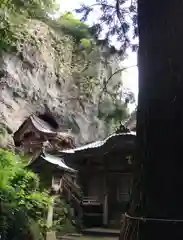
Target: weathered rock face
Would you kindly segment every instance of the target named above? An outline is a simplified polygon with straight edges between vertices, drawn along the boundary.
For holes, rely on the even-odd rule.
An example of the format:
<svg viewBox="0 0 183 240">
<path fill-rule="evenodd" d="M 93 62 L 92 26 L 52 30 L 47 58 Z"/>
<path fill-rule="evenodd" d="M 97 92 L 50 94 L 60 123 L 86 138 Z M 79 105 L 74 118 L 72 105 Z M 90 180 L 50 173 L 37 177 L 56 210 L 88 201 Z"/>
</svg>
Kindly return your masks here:
<svg viewBox="0 0 183 240">
<path fill-rule="evenodd" d="M 31 37 L 35 39 L 38 45 L 32 44 L 31 40 L 19 46 L 20 50 L 10 53 L 4 52 L 0 58 L 0 123 L 6 124 L 13 132 L 17 130 L 24 120 L 32 113 L 39 113 L 50 112 L 57 120 L 62 130 L 66 130 L 70 129 L 76 136 L 76 144 L 81 144 L 103 138 L 108 134 L 109 129 L 107 129 L 103 121 L 98 118 L 98 98 L 100 91 L 100 87 L 96 85 L 90 97 L 87 98 L 82 96 L 80 88 L 78 86 L 78 81 L 82 78 L 87 75 L 91 77 L 97 77 L 102 74 L 101 71 L 109 75 L 120 65 L 111 57 L 110 70 L 101 63 L 99 49 L 93 50 L 90 54 L 86 54 L 87 58 L 79 61 L 73 53 L 75 47 L 72 38 L 64 35 L 59 35 L 43 23 L 36 21 L 31 21 L 28 26 L 28 31 Z M 121 80 L 120 75 L 116 75 L 113 84 L 117 85 Z M 102 81 L 100 77 L 98 81 Z"/>
</svg>

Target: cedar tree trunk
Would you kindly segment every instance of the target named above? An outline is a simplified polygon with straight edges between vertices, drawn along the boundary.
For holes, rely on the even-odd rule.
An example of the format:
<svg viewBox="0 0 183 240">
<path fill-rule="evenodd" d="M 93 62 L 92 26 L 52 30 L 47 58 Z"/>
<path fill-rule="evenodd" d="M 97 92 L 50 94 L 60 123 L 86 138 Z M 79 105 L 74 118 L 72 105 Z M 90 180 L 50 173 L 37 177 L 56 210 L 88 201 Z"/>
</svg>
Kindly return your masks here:
<svg viewBox="0 0 183 240">
<path fill-rule="evenodd" d="M 143 216 L 152 218 L 175 219 L 183 219 L 183 0 L 138 0 L 139 42 L 138 65 L 139 63 L 139 102 L 137 118 L 137 137 L 138 155 L 136 161 L 138 173 L 138 182 L 135 188 L 133 198 L 133 205 L 128 213 L 133 216 Z M 131 234 L 135 228 L 136 233 L 132 238 L 129 232 L 128 237 L 120 239 L 161 240 L 165 240 L 169 239 L 176 240 L 183 239 L 183 223 L 170 223 L 159 221 L 132 221 Z M 138 189 L 138 197 L 135 191 Z M 134 209 L 134 201 L 136 205 Z"/>
</svg>

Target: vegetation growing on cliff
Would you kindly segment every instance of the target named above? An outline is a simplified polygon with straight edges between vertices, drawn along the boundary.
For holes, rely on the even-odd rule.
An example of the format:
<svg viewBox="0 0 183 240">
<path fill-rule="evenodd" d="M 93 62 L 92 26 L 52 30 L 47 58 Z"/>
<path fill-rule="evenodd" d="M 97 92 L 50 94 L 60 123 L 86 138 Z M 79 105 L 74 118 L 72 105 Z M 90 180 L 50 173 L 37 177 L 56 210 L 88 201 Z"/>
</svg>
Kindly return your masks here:
<svg viewBox="0 0 183 240">
<path fill-rule="evenodd" d="M 57 22 L 60 23 L 62 29 L 65 33 L 70 35 L 73 36 L 77 43 L 78 43 L 83 39 L 91 39 L 91 34 L 90 34 L 88 25 L 83 22 L 82 23 L 79 19 L 75 18 L 71 12 L 66 12 L 57 19 Z"/>
<path fill-rule="evenodd" d="M 98 29 L 91 28 L 85 23 L 76 18 L 69 11 L 56 19 L 52 19 L 48 13 L 53 13 L 57 6 L 53 1 L 49 0 L 40 1 L 38 0 L 24 2 L 20 0 L 5 1 L 0 3 L 0 8 L 6 11 L 0 13 L 1 26 L 0 24 L 0 50 L 10 51 L 15 50 L 21 54 L 24 43 L 30 44 L 39 50 L 41 45 L 44 43 L 39 34 L 34 33 L 37 31 L 29 31 L 30 29 L 32 19 L 37 19 L 50 28 L 50 35 L 52 42 L 52 46 L 54 50 L 55 66 L 55 72 L 58 77 L 58 85 L 61 74 L 61 67 L 65 61 L 62 57 L 63 48 L 67 49 L 65 45 L 72 39 L 73 43 L 73 49 L 65 50 L 72 51 L 72 62 L 68 68 L 70 74 L 74 79 L 76 85 L 79 91 L 78 101 L 82 104 L 83 101 L 92 101 L 97 88 L 100 92 L 100 96 L 96 106 L 99 108 L 99 119 L 101 116 L 101 108 L 100 104 L 103 100 L 107 96 L 113 109 L 115 109 L 112 115 L 108 111 L 104 114 L 103 114 L 101 119 L 110 125 L 114 122 L 119 123 L 123 118 L 127 116 L 127 106 L 124 100 L 123 102 L 119 96 L 123 90 L 122 84 L 110 93 L 108 90 L 108 86 L 112 81 L 107 81 L 107 79 L 111 77 L 109 74 L 105 77 L 105 81 L 96 71 L 97 66 L 92 63 L 92 57 L 96 62 L 105 61 L 104 67 L 107 73 L 110 62 L 110 57 L 116 54 L 117 52 L 115 48 L 105 44 L 105 41 L 100 41 L 96 39 L 95 32 Z M 92 74 L 88 73 L 88 69 L 93 65 L 94 66 Z M 54 30 L 57 34 L 57 38 L 53 32 Z M 100 53 L 105 60 L 101 59 Z M 68 39 L 66 35 L 69 35 L 69 41 Z M 110 117 L 112 121 L 109 121 Z M 119 78 L 121 77 L 119 73 Z"/>
<path fill-rule="evenodd" d="M 105 122 L 108 127 L 112 126 L 113 129 L 117 128 L 120 126 L 121 122 L 121 120 L 127 118 L 128 116 L 127 108 L 124 103 L 123 105 L 120 100 L 113 100 L 109 98 L 104 98 L 100 105 L 99 112 L 99 118 L 104 120 Z"/>
<path fill-rule="evenodd" d="M 40 0 L 29 1 L 13 0 L 9 1 L 5 0 L 0 3 L 0 18 L 1 22 L 0 29 L 0 49 L 8 50 L 11 47 L 17 47 L 17 41 L 21 41 L 21 39 L 27 38 L 29 34 L 26 30 L 26 23 L 31 19 L 38 19 L 44 22 L 54 28 L 58 28 L 67 34 L 72 36 L 77 43 L 82 43 L 82 45 L 87 47 L 91 44 L 89 40 L 91 36 L 89 32 L 89 27 L 78 19 L 73 17 L 72 13 L 68 12 L 62 15 L 57 19 L 52 20 L 49 16 L 49 13 L 53 13 L 56 9 L 56 3 L 50 0 L 38 1 Z"/>
<path fill-rule="evenodd" d="M 39 180 L 37 176 L 33 173 L 24 169 L 24 166 L 22 166 L 21 159 L 17 156 L 10 152 L 0 149 L 0 213 L 0 235 L 2 240 L 6 240 L 7 239 L 12 240 L 12 239 L 16 240 L 27 239 L 31 236 L 34 240 L 42 239 L 46 229 L 45 220 L 49 203 L 49 197 L 46 192 L 40 191 L 39 186 Z"/>
<path fill-rule="evenodd" d="M 26 30 L 26 22 L 28 22 L 30 18 L 31 19 L 39 19 L 43 20 L 48 18 L 48 14 L 54 12 L 57 8 L 57 6 L 54 0 L 45 0 L 41 1 L 39 0 L 35 0 L 31 1 L 31 0 L 26 1 L 18 0 L 3 0 L 1 1 L 0 2 L 0 23 L 1 21 L 0 28 L 0 50 L 6 50 L 6 51 L 13 48 L 16 48 L 18 43 L 22 41 L 27 39 L 29 36 L 28 32 Z"/>
<path fill-rule="evenodd" d="M 25 1 L 21 0 L 1 0 L 0 4 L 0 8 L 5 10 L 9 10 L 12 12 L 17 12 L 17 13 L 26 15 L 27 17 L 36 18 L 42 18 L 47 17 L 49 13 L 52 13 L 58 10 L 58 5 L 57 5 L 55 0 L 29 0 Z"/>
</svg>

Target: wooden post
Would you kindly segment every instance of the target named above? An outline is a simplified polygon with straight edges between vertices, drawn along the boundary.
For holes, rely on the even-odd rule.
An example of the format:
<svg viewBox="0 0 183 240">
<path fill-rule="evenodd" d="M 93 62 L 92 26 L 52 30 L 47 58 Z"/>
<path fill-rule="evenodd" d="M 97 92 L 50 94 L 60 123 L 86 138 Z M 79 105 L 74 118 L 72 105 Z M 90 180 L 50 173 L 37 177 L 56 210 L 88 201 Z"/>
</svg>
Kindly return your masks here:
<svg viewBox="0 0 183 240">
<path fill-rule="evenodd" d="M 108 194 L 106 193 L 104 198 L 103 209 L 103 223 L 106 227 L 108 224 Z"/>
<path fill-rule="evenodd" d="M 48 228 L 52 227 L 53 215 L 53 211 L 54 199 L 53 199 L 48 209 L 47 222 L 47 226 Z"/>
<path fill-rule="evenodd" d="M 62 180 L 63 175 L 60 179 L 60 194 L 63 194 L 63 178 Z"/>
<path fill-rule="evenodd" d="M 53 213 L 54 203 L 54 199 L 53 199 L 48 209 L 47 223 L 47 227 L 50 228 L 52 227 L 53 219 Z M 56 236 L 55 232 L 51 231 L 47 232 L 46 236 L 46 240 L 56 240 Z"/>
<path fill-rule="evenodd" d="M 105 227 L 108 223 L 108 198 L 107 183 L 107 174 L 105 174 L 104 177 L 104 194 L 103 209 L 103 224 Z"/>
<path fill-rule="evenodd" d="M 47 232 L 46 239 L 47 240 L 57 240 L 56 237 L 56 236 L 55 232 Z"/>
<path fill-rule="evenodd" d="M 83 225 L 83 210 L 82 206 L 78 205 L 76 206 L 77 208 L 77 224 L 80 229 L 82 229 Z"/>
<path fill-rule="evenodd" d="M 71 199 L 71 190 L 69 186 L 68 191 L 68 200 L 70 203 Z"/>
</svg>

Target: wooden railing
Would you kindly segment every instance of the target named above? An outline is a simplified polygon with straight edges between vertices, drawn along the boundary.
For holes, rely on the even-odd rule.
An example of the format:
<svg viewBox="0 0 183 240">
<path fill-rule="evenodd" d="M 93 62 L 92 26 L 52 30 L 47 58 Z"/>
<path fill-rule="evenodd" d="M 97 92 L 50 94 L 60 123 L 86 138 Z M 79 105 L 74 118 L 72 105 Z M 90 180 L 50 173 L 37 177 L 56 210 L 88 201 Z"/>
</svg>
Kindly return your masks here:
<svg viewBox="0 0 183 240">
<path fill-rule="evenodd" d="M 97 197 L 90 196 L 86 197 L 83 193 L 80 186 L 74 182 L 68 176 L 64 176 L 62 179 L 62 182 L 63 190 L 66 191 L 68 198 L 69 202 L 71 199 L 71 198 L 76 201 L 82 204 L 83 205 L 98 205 L 102 204 L 98 201 Z"/>
<path fill-rule="evenodd" d="M 63 195 L 66 200 L 71 204 L 74 209 L 74 216 L 79 220 L 77 221 L 81 223 L 84 221 L 94 221 L 95 223 L 95 220 L 91 220 L 94 219 L 100 219 L 96 221 L 102 221 L 101 222 L 102 224 L 103 208 L 102 203 L 98 201 L 97 197 L 91 196 L 85 197 L 82 191 L 80 186 L 75 182 L 69 176 L 65 175 L 62 179 L 62 185 Z"/>
<path fill-rule="evenodd" d="M 83 205 L 99 205 L 102 204 L 98 201 L 97 197 L 91 196 L 87 197 L 83 197 L 82 202 Z"/>
<path fill-rule="evenodd" d="M 69 177 L 65 176 L 62 178 L 63 190 L 64 192 L 65 190 L 68 196 L 68 199 L 70 202 L 71 198 L 76 201 L 80 203 L 82 200 L 83 194 L 81 190 L 80 186 L 73 182 Z"/>
</svg>

